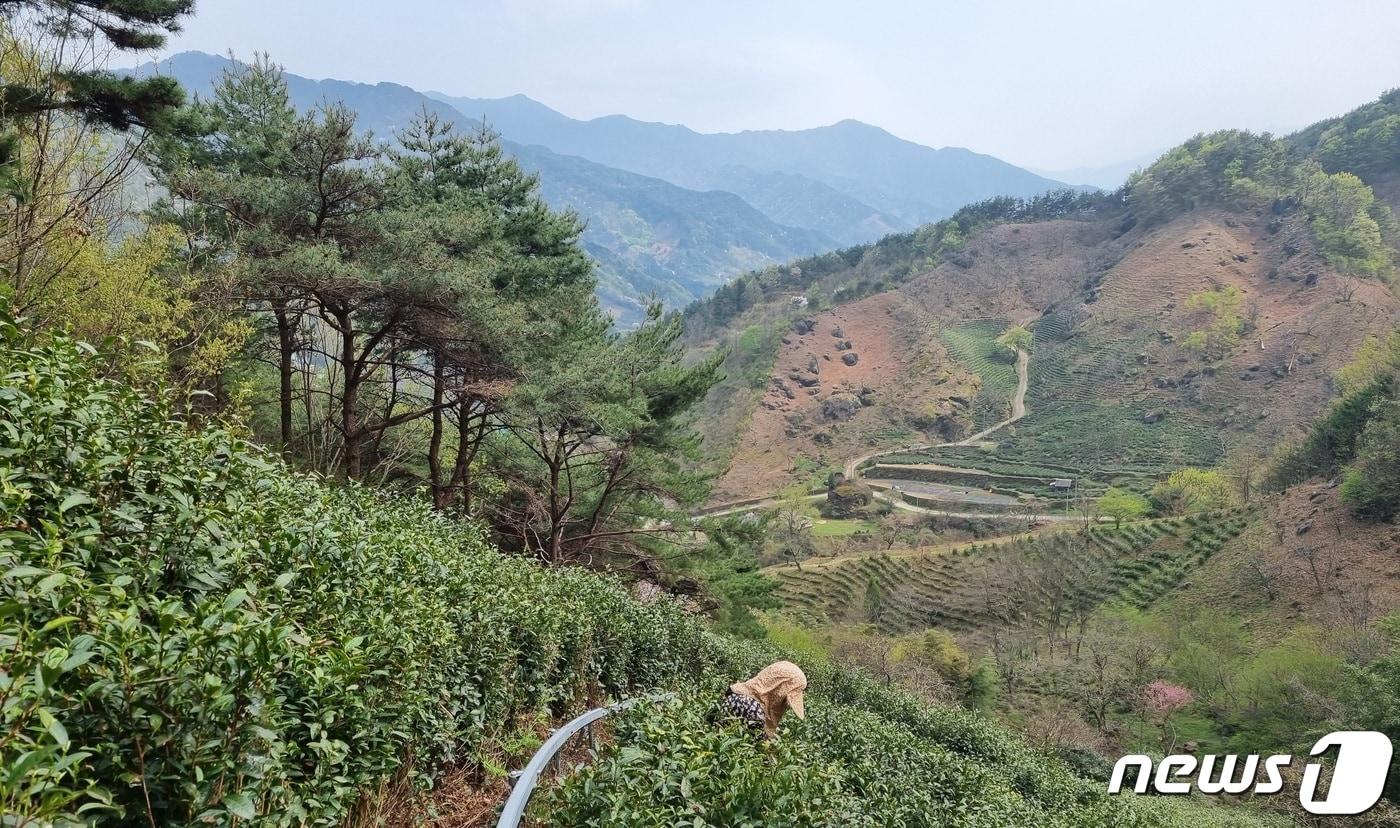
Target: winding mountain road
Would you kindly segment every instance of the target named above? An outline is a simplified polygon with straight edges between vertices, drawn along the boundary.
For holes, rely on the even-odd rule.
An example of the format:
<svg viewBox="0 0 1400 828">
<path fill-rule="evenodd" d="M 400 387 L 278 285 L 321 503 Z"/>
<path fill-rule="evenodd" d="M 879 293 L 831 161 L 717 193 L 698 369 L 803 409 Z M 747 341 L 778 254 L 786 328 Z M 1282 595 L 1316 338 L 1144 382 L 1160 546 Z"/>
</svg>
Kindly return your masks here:
<svg viewBox="0 0 1400 828">
<path fill-rule="evenodd" d="M 847 459 L 842 471 L 847 480 L 857 479 L 860 467 L 869 461 L 885 455 L 940 448 L 972 445 L 1025 417 L 1028 412 L 1025 402 L 1029 380 L 1029 352 L 1018 350 L 1015 368 L 1018 382 L 1011 400 L 1012 409 L 1009 417 L 964 439 L 952 442 L 919 444 L 895 449 L 883 449 Z M 771 497 L 736 501 L 716 505 L 700 511 L 697 516 L 713 517 L 770 508 L 780 502 L 780 498 Z M 899 498 L 891 498 L 875 491 L 874 496 L 906 511 L 951 517 L 985 517 L 985 514 L 933 510 L 908 504 Z M 1039 516 L 1047 520 L 1065 520 L 1065 516 Z M 814 494 L 807 499 L 825 498 L 825 494 Z"/>
<path fill-rule="evenodd" d="M 969 446 L 981 441 L 995 432 L 1024 418 L 1028 412 L 1025 403 L 1029 379 L 1029 352 L 1018 350 L 1016 362 L 1017 386 L 1013 394 L 1011 415 L 1006 419 L 968 437 L 955 442 L 918 444 L 901 449 L 883 449 L 849 459 L 844 466 L 843 473 L 847 479 L 854 479 L 861 465 L 872 459 L 892 453 L 909 452 L 948 447 Z"/>
</svg>

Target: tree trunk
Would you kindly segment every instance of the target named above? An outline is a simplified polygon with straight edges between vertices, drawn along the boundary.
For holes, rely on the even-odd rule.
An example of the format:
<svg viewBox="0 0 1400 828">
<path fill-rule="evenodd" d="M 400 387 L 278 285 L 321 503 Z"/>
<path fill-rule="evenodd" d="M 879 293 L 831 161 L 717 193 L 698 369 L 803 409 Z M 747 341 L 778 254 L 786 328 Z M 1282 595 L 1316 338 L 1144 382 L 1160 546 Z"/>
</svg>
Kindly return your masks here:
<svg viewBox="0 0 1400 828">
<path fill-rule="evenodd" d="M 278 332 L 279 350 L 278 372 L 279 376 L 280 452 L 285 460 L 291 458 L 293 388 L 293 357 L 295 348 L 294 325 L 288 312 L 286 299 L 279 299 L 272 304 Z"/>
<path fill-rule="evenodd" d="M 432 416 L 432 427 L 428 455 L 428 463 L 430 475 L 430 485 L 434 507 L 439 510 L 445 510 L 450 503 L 452 491 L 450 482 L 443 480 L 441 452 L 445 422 L 444 412 L 442 407 L 445 394 L 445 370 L 441 354 L 434 354 L 432 399 L 434 408 Z"/>
<path fill-rule="evenodd" d="M 340 327 L 341 341 L 341 359 L 344 376 L 341 404 L 341 427 L 344 443 L 343 469 L 346 479 L 358 479 L 362 473 L 362 451 L 357 409 L 361 379 L 359 375 L 352 316 L 348 311 L 335 311 L 334 315 Z"/>
</svg>

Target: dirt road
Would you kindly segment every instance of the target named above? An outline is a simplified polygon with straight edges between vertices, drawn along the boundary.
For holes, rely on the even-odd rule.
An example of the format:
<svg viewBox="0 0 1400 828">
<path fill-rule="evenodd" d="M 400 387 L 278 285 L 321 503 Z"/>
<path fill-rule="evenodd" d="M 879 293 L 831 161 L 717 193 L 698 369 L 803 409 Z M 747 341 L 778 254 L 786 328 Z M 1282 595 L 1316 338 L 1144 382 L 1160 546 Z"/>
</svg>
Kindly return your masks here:
<svg viewBox="0 0 1400 828">
<path fill-rule="evenodd" d="M 1029 352 L 1018 350 L 1016 362 L 1017 385 L 1011 400 L 1011 413 L 1008 418 L 959 441 L 944 443 L 919 444 L 899 449 L 882 449 L 848 459 L 843 468 L 843 473 L 847 480 L 857 479 L 861 465 L 883 455 L 948 447 L 973 445 L 999 430 L 1025 417 L 1027 413 L 1025 402 L 1029 380 Z M 716 505 L 701 513 L 707 516 L 714 516 L 769 508 L 779 502 L 778 497 Z M 913 506 L 896 499 L 882 498 L 907 511 L 916 511 L 926 514 L 941 514 L 949 516 L 965 516 L 961 513 L 932 511 Z"/>
</svg>

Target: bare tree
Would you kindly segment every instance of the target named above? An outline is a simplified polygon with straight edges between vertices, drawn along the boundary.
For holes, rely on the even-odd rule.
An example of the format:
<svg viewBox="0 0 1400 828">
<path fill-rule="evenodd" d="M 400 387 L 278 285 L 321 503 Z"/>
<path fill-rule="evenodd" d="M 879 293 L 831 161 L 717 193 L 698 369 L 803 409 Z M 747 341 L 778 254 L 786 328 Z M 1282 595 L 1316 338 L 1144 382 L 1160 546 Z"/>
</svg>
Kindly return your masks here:
<svg viewBox="0 0 1400 828">
<path fill-rule="evenodd" d="M 1357 280 L 1351 277 L 1339 275 L 1336 282 L 1335 301 L 1342 304 L 1348 304 L 1352 301 L 1358 286 Z"/>
<path fill-rule="evenodd" d="M 1278 579 L 1281 574 L 1281 566 L 1271 563 L 1258 556 L 1252 556 L 1246 564 L 1246 569 L 1249 583 L 1263 593 L 1270 603 L 1278 598 Z"/>
<path fill-rule="evenodd" d="M 1301 544 L 1289 549 L 1290 556 L 1299 561 L 1300 565 L 1312 580 L 1318 596 L 1333 590 L 1341 570 L 1335 549 L 1327 545 Z"/>
</svg>

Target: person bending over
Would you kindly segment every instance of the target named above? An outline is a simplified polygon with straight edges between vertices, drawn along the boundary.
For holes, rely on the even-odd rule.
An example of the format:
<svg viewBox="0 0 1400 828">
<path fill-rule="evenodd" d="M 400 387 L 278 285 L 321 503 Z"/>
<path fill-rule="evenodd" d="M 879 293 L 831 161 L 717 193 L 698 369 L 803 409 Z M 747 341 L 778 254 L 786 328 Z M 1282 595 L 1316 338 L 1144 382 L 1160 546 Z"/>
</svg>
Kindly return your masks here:
<svg viewBox="0 0 1400 828">
<path fill-rule="evenodd" d="M 766 667 L 750 679 L 731 684 L 722 705 L 725 712 L 739 719 L 755 730 L 762 729 L 766 737 L 774 735 L 783 716 L 789 709 L 800 719 L 805 719 L 804 694 L 808 679 L 797 665 L 788 661 L 780 661 Z"/>
</svg>

